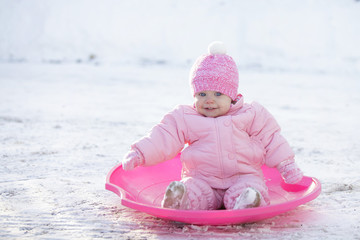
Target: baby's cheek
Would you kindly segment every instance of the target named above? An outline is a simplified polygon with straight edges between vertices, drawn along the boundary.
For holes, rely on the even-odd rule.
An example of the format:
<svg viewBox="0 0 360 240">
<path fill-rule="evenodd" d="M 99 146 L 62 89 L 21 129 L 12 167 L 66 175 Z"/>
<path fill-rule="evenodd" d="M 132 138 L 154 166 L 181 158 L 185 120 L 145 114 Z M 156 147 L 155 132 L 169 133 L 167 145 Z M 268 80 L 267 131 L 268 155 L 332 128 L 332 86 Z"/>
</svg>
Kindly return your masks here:
<svg viewBox="0 0 360 240">
<path fill-rule="evenodd" d="M 200 108 L 201 109 L 202 104 L 201 103 L 199 100 L 196 100 L 194 104 L 195 109 L 196 109 L 198 112 Z"/>
</svg>

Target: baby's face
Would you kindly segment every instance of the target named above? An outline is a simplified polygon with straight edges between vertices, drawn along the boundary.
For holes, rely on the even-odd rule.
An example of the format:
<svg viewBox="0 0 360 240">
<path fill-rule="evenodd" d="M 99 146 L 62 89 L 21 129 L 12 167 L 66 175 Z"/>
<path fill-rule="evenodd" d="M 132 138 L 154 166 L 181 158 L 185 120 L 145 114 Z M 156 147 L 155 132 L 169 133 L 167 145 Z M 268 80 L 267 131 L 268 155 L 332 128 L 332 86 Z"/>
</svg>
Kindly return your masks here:
<svg viewBox="0 0 360 240">
<path fill-rule="evenodd" d="M 232 101 L 230 97 L 226 95 L 219 92 L 211 91 L 203 91 L 195 94 L 195 105 L 197 112 L 207 117 L 213 117 L 213 118 L 221 116 L 226 114 L 229 110 L 231 106 Z"/>
</svg>

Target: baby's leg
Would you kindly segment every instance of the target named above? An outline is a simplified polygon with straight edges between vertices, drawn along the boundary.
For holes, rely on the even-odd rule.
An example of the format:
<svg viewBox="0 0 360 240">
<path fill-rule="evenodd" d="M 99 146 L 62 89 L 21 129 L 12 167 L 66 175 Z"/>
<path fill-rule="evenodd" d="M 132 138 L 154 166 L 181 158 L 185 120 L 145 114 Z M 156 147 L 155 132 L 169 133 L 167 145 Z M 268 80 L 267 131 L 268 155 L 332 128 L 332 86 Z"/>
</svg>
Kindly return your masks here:
<svg viewBox="0 0 360 240">
<path fill-rule="evenodd" d="M 186 178 L 178 182 L 172 182 L 168 187 L 165 194 L 162 202 L 162 206 L 166 208 L 184 209 L 191 210 L 212 210 L 217 209 L 221 207 L 222 203 L 221 197 L 204 181 L 199 179 L 191 178 Z"/>
<path fill-rule="evenodd" d="M 246 208 L 253 207 L 265 206 L 269 204 L 268 190 L 264 182 L 259 178 L 255 176 L 243 176 L 232 186 L 226 191 L 224 198 L 224 204 L 226 209 L 242 209 Z"/>
<path fill-rule="evenodd" d="M 203 180 L 189 177 L 182 180 L 186 186 L 187 192 L 187 201 L 189 210 L 214 210 L 219 209 L 222 205 L 222 198 L 215 190 L 210 187 L 208 183 Z"/>
</svg>

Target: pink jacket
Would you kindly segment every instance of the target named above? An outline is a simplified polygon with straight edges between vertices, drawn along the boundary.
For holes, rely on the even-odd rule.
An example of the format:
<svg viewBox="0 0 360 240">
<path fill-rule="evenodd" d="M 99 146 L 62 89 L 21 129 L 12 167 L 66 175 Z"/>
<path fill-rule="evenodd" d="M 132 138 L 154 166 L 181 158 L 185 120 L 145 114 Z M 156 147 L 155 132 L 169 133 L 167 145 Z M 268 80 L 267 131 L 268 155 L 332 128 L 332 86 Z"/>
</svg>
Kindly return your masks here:
<svg viewBox="0 0 360 240">
<path fill-rule="evenodd" d="M 133 148 L 138 150 L 144 155 L 144 166 L 154 165 L 173 158 L 184 148 L 181 155 L 182 167 L 182 177 L 195 177 L 205 180 L 212 188 L 227 189 L 241 176 L 248 174 L 263 178 L 261 167 L 264 163 L 270 167 L 276 167 L 280 162 L 294 158 L 294 154 L 288 143 L 280 134 L 280 127 L 270 113 L 258 103 L 244 104 L 242 97 L 229 111 L 226 115 L 215 118 L 208 118 L 198 114 L 194 107 L 182 105 L 165 115 L 162 121 L 152 129 L 148 136 L 133 144 Z"/>
</svg>

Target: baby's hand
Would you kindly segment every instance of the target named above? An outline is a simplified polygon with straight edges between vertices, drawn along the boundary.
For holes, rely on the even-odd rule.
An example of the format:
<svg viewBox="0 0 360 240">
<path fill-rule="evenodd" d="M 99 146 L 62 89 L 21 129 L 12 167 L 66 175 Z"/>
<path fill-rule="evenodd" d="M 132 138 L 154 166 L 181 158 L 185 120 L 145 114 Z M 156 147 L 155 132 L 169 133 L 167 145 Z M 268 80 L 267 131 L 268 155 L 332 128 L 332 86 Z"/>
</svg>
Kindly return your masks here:
<svg viewBox="0 0 360 240">
<path fill-rule="evenodd" d="M 131 150 L 124 156 L 124 157 L 122 161 L 122 166 L 125 171 L 131 170 L 143 164 L 143 159 L 142 154 L 138 153 L 137 151 Z"/>
<path fill-rule="evenodd" d="M 286 160 L 288 161 L 281 162 L 277 167 L 278 170 L 286 183 L 291 184 L 295 184 L 299 182 L 303 177 L 303 173 L 299 167 L 298 167 L 294 161 L 295 160 Z"/>
</svg>

